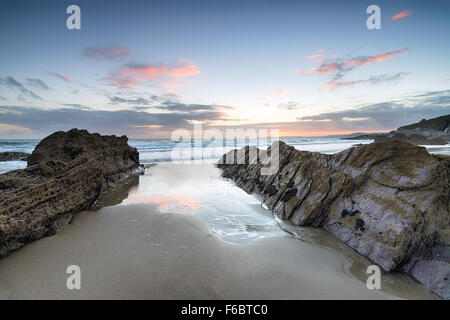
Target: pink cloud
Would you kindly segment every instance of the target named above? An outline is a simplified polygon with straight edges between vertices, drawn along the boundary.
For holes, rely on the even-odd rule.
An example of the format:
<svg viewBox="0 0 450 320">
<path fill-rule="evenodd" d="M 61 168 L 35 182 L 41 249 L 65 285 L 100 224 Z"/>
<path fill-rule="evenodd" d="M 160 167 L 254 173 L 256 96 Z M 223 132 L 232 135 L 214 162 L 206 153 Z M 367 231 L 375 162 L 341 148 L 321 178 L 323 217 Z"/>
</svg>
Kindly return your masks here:
<svg viewBox="0 0 450 320">
<path fill-rule="evenodd" d="M 378 63 L 383 62 L 389 59 L 397 56 L 402 55 L 408 52 L 410 48 L 406 48 L 397 50 L 384 53 L 373 56 L 368 56 L 353 58 L 349 60 L 333 59 L 329 60 L 325 57 L 314 60 L 321 63 L 320 67 L 313 68 L 309 71 L 295 71 L 299 75 L 306 75 L 314 73 L 328 73 L 333 72 L 337 73 L 340 72 L 342 73 L 350 70 L 354 68 L 373 63 L 378 62 Z"/>
<path fill-rule="evenodd" d="M 308 75 L 313 73 L 313 71 L 309 70 L 307 71 L 296 71 L 296 74 L 301 75 Z"/>
<path fill-rule="evenodd" d="M 323 56 L 322 54 L 314 54 L 312 55 L 308 55 L 307 58 L 313 60 L 314 60 Z"/>
<path fill-rule="evenodd" d="M 319 86 L 319 90 L 330 89 L 334 89 L 338 88 L 347 87 L 352 85 L 356 83 L 354 81 L 342 82 L 336 82 L 335 80 L 331 80 L 329 81 L 320 87 Z"/>
<path fill-rule="evenodd" d="M 362 83 L 369 83 L 374 84 L 396 80 L 402 77 L 405 73 L 390 74 L 386 74 L 378 76 L 373 76 L 365 80 L 349 81 L 341 81 L 346 74 L 356 68 L 375 63 L 382 63 L 391 58 L 405 54 L 409 52 L 409 48 L 405 48 L 396 50 L 383 53 L 372 56 L 361 56 L 345 60 L 336 58 L 309 56 L 306 58 L 316 58 L 312 60 L 321 64 L 319 66 L 306 71 L 296 71 L 296 74 L 301 75 L 309 75 L 314 73 L 319 74 L 331 74 L 331 79 L 319 88 L 319 90 L 340 88 Z"/>
<path fill-rule="evenodd" d="M 52 72 L 51 74 L 55 76 L 60 79 L 65 81 L 68 82 L 72 81 L 73 79 L 69 77 L 58 73 Z"/>
<path fill-rule="evenodd" d="M 180 96 L 176 93 L 165 93 L 167 94 L 163 94 L 163 96 L 170 98 L 179 98 Z"/>
<path fill-rule="evenodd" d="M 115 80 L 111 83 L 115 86 L 118 87 L 125 87 L 130 88 L 139 87 L 140 85 L 140 84 L 130 79 L 118 79 L 120 80 Z"/>
<path fill-rule="evenodd" d="M 344 65 L 351 67 L 355 67 L 368 64 L 375 62 L 383 62 L 390 58 L 407 53 L 409 50 L 409 48 L 405 48 L 403 49 L 389 52 L 381 54 L 374 56 L 362 58 L 357 58 L 349 60 L 344 62 Z"/>
<path fill-rule="evenodd" d="M 392 17 L 392 20 L 396 20 L 404 18 L 412 15 L 414 13 L 410 10 L 405 10 L 407 11 L 403 11 L 397 14 Z"/>
<path fill-rule="evenodd" d="M 283 89 L 279 89 L 268 93 L 267 95 L 270 96 L 281 96 L 285 94 L 286 92 L 287 91 Z"/>
<path fill-rule="evenodd" d="M 319 73 L 325 73 L 330 72 L 337 69 L 339 67 L 339 63 L 335 62 L 331 62 L 329 63 L 323 63 L 320 67 L 316 68 L 313 68 L 313 70 Z"/>
<path fill-rule="evenodd" d="M 157 83 L 159 86 L 167 88 L 175 88 L 184 87 L 189 85 L 184 79 L 188 77 L 194 76 L 200 73 L 197 66 L 185 59 L 178 60 L 185 65 L 174 66 L 162 65 L 141 65 L 127 66 L 121 69 L 118 75 L 113 80 L 112 85 L 119 87 L 137 87 L 147 81 L 151 81 Z"/>
</svg>

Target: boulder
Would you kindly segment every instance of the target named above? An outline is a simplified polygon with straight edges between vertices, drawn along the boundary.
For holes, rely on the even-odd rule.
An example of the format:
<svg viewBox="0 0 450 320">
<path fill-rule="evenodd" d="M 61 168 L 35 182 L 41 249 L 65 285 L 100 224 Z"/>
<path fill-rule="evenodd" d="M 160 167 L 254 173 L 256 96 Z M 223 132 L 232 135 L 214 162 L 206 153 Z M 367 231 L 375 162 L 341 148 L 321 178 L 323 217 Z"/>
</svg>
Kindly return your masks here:
<svg viewBox="0 0 450 320">
<path fill-rule="evenodd" d="M 27 160 L 27 168 L 6 173 L 0 175 L 0 258 L 27 243 L 58 232 L 70 221 L 74 214 L 87 209 L 95 202 L 104 190 L 114 187 L 116 183 L 131 175 L 142 172 L 142 167 L 139 163 L 139 154 L 136 149 L 129 146 L 127 142 L 127 137 L 105 136 L 96 133 L 92 134 L 84 130 L 73 129 L 67 132 L 56 132 L 41 141 Z"/>
<path fill-rule="evenodd" d="M 261 175 L 262 162 L 242 164 L 225 162 L 225 158 L 236 151 L 231 151 L 221 159 L 219 166 L 223 169 L 223 176 L 235 180 L 236 184 L 248 192 L 255 192 L 261 194 L 266 205 L 283 219 L 300 226 L 323 227 L 337 237 L 386 271 L 403 271 L 413 275 L 424 272 L 414 272 L 416 261 L 420 266 L 420 270 L 426 270 L 423 262 L 432 259 L 433 246 L 444 245 L 448 238 L 448 231 L 450 219 L 449 208 L 450 184 L 450 158 L 442 156 L 430 155 L 425 148 L 396 140 L 388 141 L 356 146 L 336 154 L 323 154 L 297 150 L 281 142 L 277 142 L 280 154 L 280 163 L 277 174 L 266 176 Z M 450 270 L 449 263 L 440 261 L 440 275 Z M 448 288 L 448 281 L 442 279 L 444 287 Z M 272 152 L 273 144 L 267 151 Z M 447 289 L 439 288 L 441 293 Z"/>
</svg>

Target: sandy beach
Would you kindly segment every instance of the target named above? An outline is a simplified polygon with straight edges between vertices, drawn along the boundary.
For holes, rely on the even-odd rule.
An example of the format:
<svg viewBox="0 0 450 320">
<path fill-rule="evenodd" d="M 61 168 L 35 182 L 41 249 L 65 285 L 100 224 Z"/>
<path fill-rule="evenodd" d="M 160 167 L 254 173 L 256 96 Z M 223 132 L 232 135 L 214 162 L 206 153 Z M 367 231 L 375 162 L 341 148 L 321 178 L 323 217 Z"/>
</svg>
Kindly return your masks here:
<svg viewBox="0 0 450 320">
<path fill-rule="evenodd" d="M 61 233 L 29 244 L 0 261 L 0 299 L 399 299 L 432 299 L 436 297 L 425 288 L 404 274 L 393 274 L 382 276 L 382 290 L 367 290 L 365 269 L 371 263 L 322 229 L 293 227 L 274 220 L 270 212 L 262 208 L 255 197 L 247 194 L 219 175 L 220 171 L 211 164 L 193 165 L 178 165 L 171 163 L 162 163 L 148 169 L 137 185 L 136 179 L 113 192 L 105 194 L 98 206 L 109 205 L 100 209 L 77 214 Z M 67 290 L 66 285 L 66 267 L 77 264 L 81 269 L 81 290 Z"/>
</svg>

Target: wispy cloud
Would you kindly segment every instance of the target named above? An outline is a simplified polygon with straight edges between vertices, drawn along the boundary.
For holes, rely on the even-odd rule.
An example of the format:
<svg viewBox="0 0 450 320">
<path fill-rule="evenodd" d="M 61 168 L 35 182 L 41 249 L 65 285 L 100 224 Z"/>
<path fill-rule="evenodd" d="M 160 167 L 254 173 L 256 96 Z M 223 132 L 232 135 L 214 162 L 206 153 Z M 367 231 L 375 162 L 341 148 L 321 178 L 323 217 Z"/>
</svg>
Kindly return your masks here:
<svg viewBox="0 0 450 320">
<path fill-rule="evenodd" d="M 313 61 L 322 63 L 319 66 L 305 71 L 295 71 L 299 75 L 324 74 L 331 74 L 331 79 L 318 89 L 333 89 L 345 87 L 359 83 L 368 83 L 375 84 L 387 81 L 397 80 L 406 73 L 388 74 L 377 76 L 373 76 L 366 80 L 346 81 L 342 81 L 344 75 L 357 68 L 375 63 L 381 63 L 386 61 L 389 59 L 405 54 L 410 51 L 409 47 L 397 50 L 391 51 L 371 56 L 360 56 L 348 59 L 330 58 L 324 57 Z"/>
<path fill-rule="evenodd" d="M 263 96 L 257 98 L 257 101 L 262 102 L 269 100 L 278 99 L 286 94 L 287 90 L 285 89 L 276 89 L 278 90 L 274 90 L 267 93 Z M 265 106 L 271 105 L 266 103 Z"/>
<path fill-rule="evenodd" d="M 412 15 L 414 13 L 410 10 L 407 10 L 403 11 L 393 16 L 392 15 L 392 20 L 396 20 L 404 18 Z"/>
<path fill-rule="evenodd" d="M 66 103 L 62 105 L 64 106 L 72 108 L 86 110 L 90 110 L 91 108 L 87 106 L 79 104 L 70 103 Z"/>
<path fill-rule="evenodd" d="M 140 97 L 138 98 L 133 98 L 129 99 L 123 98 L 116 96 L 110 97 L 110 99 L 111 103 L 122 103 L 138 105 L 150 105 L 152 101 L 148 99 Z"/>
<path fill-rule="evenodd" d="M 279 89 L 272 91 L 267 94 L 267 96 L 271 97 L 276 96 L 282 96 L 286 94 L 286 90 L 284 89 Z"/>
<path fill-rule="evenodd" d="M 410 96 L 410 97 L 413 101 L 417 101 L 417 99 L 423 99 L 419 101 L 424 105 L 436 105 L 444 107 L 446 107 L 450 106 L 450 90 L 441 90 L 439 91 L 430 91 L 422 93 L 415 94 Z"/>
<path fill-rule="evenodd" d="M 350 60 L 344 61 L 341 65 L 340 63 L 339 68 L 346 69 L 353 68 L 369 64 L 376 62 L 382 62 L 386 61 L 386 60 L 397 56 L 402 55 L 408 52 L 410 48 L 403 48 L 403 49 L 387 52 L 385 53 L 367 57 L 358 57 Z"/>
<path fill-rule="evenodd" d="M 351 86 L 352 85 L 365 83 L 374 84 L 379 84 L 384 82 L 388 82 L 402 79 L 408 73 L 402 72 L 392 74 L 384 74 L 380 75 L 372 76 L 367 79 L 361 80 L 345 81 L 341 81 L 331 80 L 327 82 L 319 88 L 319 90 L 328 89 L 334 89 Z"/>
<path fill-rule="evenodd" d="M 162 95 L 164 96 L 163 97 L 169 98 L 170 99 L 176 99 L 180 97 L 178 94 L 174 93 L 166 93 Z"/>
<path fill-rule="evenodd" d="M 165 110 L 170 111 L 187 112 L 192 113 L 192 112 L 196 112 L 215 111 L 220 112 L 224 110 L 229 110 L 234 108 L 227 106 L 211 104 L 187 104 L 176 102 L 167 101 L 162 104 L 163 105 L 156 106 L 156 108 Z"/>
<path fill-rule="evenodd" d="M 59 73 L 53 72 L 49 73 L 56 77 L 66 82 L 71 82 L 73 79 L 67 76 L 63 75 Z"/>
<path fill-rule="evenodd" d="M 319 67 L 313 68 L 311 71 L 318 73 L 328 73 L 332 72 L 341 73 L 345 73 L 362 66 L 367 65 L 374 63 L 379 63 L 384 62 L 389 59 L 409 52 L 409 48 L 404 48 L 402 49 L 388 52 L 372 56 L 361 56 L 345 60 L 339 59 L 328 59 L 322 63 Z"/>
<path fill-rule="evenodd" d="M 309 55 L 305 58 L 312 60 L 314 60 L 323 56 L 322 54 L 311 54 L 313 55 Z"/>
<path fill-rule="evenodd" d="M 290 102 L 284 102 L 277 105 L 278 108 L 286 110 L 295 110 L 304 107 L 304 105 L 303 105 L 298 102 L 292 101 L 288 101 Z"/>
<path fill-rule="evenodd" d="M 89 47 L 85 49 L 84 48 L 83 55 L 86 57 L 95 59 L 100 60 L 108 60 L 122 57 L 127 56 L 133 56 L 134 54 L 133 52 L 129 51 L 122 47 L 112 46 L 108 46 L 110 47 Z"/>
<path fill-rule="evenodd" d="M 0 78 L 0 85 L 2 85 L 14 90 L 16 90 L 28 97 L 34 99 L 41 100 L 41 97 L 36 94 L 32 91 L 27 88 L 21 83 L 9 75 L 8 77 L 4 78 Z"/>
<path fill-rule="evenodd" d="M 45 82 L 40 79 L 36 78 L 28 78 L 26 81 L 27 85 L 38 89 L 45 90 L 49 90 L 51 89 Z"/>
<path fill-rule="evenodd" d="M 162 87 L 171 88 L 184 87 L 189 84 L 184 79 L 190 77 L 200 74 L 200 71 L 196 65 L 185 59 L 179 59 L 179 65 L 129 65 L 122 68 L 118 74 L 112 77 L 112 85 L 119 87 L 126 87 L 130 88 L 137 87 L 148 81 L 152 82 Z"/>
<path fill-rule="evenodd" d="M 313 74 L 313 71 L 311 70 L 301 71 L 297 70 L 296 73 L 296 74 L 301 75 L 308 75 Z"/>
</svg>

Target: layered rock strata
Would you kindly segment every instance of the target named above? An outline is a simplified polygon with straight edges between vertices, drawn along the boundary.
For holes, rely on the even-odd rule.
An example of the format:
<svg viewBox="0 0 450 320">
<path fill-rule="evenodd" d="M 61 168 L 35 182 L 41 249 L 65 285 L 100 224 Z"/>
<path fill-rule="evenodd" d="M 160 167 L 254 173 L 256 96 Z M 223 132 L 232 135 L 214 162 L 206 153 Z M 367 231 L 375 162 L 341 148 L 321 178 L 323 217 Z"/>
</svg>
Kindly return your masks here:
<svg viewBox="0 0 450 320">
<path fill-rule="evenodd" d="M 232 150 L 220 160 L 218 166 L 223 169 L 223 176 L 234 180 L 236 184 L 247 192 L 260 194 L 265 204 L 281 218 L 300 226 L 323 227 L 337 237 L 386 271 L 403 271 L 413 276 L 443 297 L 450 297 L 448 278 L 450 271 L 449 260 L 436 260 L 436 247 L 440 248 L 441 256 L 448 255 L 449 234 L 450 158 L 429 154 L 426 149 L 404 142 L 394 140 L 356 146 L 336 154 L 323 154 L 298 150 L 281 142 L 275 142 L 266 152 L 248 146 L 240 150 Z M 277 173 L 272 175 L 261 175 L 261 170 L 276 146 L 279 151 L 279 167 Z M 439 272 L 435 275 L 430 271 L 439 264 Z"/>
</svg>

